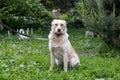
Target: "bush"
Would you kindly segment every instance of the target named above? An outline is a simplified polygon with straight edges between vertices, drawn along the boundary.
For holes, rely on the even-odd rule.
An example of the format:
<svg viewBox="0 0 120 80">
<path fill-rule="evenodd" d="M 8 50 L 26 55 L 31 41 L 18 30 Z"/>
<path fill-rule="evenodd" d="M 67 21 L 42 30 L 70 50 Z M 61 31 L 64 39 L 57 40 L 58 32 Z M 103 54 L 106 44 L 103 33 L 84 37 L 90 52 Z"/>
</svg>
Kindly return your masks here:
<svg viewBox="0 0 120 80">
<path fill-rule="evenodd" d="M 61 13 L 62 12 L 64 13 L 68 11 L 75 6 L 75 2 L 78 2 L 78 0 L 41 0 L 41 2 L 46 8 L 46 9 L 50 10 L 57 9 L 61 9 Z"/>
<path fill-rule="evenodd" d="M 40 25 L 38 26 L 45 26 L 42 24 L 46 24 L 46 21 L 48 21 L 52 20 L 52 14 L 47 10 L 45 8 L 39 0 L 21 0 L 23 1 L 19 0 L 11 0 L 13 1 L 9 0 L 11 1 L 7 0 L 2 0 L 0 5 L 1 5 L 0 9 L 0 13 L 1 21 L 2 21 L 9 26 L 13 28 L 17 28 L 15 27 L 20 28 L 27 27 L 26 23 L 27 24 L 31 24 L 35 23 Z M 14 18 L 16 17 L 19 19 Z"/>
<path fill-rule="evenodd" d="M 80 16 L 84 18 L 84 24 L 87 30 L 93 31 L 96 34 L 103 35 L 103 40 L 108 43 L 112 44 L 118 47 L 120 47 L 120 16 L 117 16 L 117 13 L 116 4 L 110 6 L 112 6 L 112 12 L 111 10 L 107 10 L 106 5 L 107 4 L 112 4 L 110 3 L 111 1 L 99 0 L 90 0 L 92 1 L 84 0 L 80 0 L 79 3 L 76 4 L 77 11 L 80 15 Z M 111 0 L 113 1 L 113 2 L 115 1 Z"/>
<path fill-rule="evenodd" d="M 60 16 L 59 18 L 67 21 L 68 27 L 74 27 L 79 28 L 84 27 L 82 18 L 81 18 L 75 14 L 77 14 L 76 12 L 74 15 L 74 12 L 69 11 L 65 13 Z"/>
</svg>

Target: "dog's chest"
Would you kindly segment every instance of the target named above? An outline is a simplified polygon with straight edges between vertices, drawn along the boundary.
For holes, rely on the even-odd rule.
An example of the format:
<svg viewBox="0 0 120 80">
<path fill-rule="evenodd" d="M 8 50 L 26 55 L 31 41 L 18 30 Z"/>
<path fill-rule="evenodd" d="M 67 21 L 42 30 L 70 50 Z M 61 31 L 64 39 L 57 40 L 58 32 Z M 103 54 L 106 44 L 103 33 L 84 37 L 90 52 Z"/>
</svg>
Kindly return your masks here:
<svg viewBox="0 0 120 80">
<path fill-rule="evenodd" d="M 53 55 L 56 57 L 54 58 L 61 59 L 63 58 L 63 51 L 61 47 L 52 47 Z"/>
<path fill-rule="evenodd" d="M 56 47 L 60 47 L 59 46 L 64 44 L 64 40 L 60 38 L 58 38 L 51 40 L 51 42 L 52 46 Z"/>
</svg>

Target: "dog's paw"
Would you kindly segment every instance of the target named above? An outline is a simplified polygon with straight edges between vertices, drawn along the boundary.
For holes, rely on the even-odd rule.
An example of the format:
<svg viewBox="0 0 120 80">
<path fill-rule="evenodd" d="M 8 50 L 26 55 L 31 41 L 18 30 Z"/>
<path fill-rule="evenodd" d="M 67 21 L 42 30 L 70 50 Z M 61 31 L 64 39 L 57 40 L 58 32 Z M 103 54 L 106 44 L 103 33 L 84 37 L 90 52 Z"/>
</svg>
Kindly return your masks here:
<svg viewBox="0 0 120 80">
<path fill-rule="evenodd" d="M 72 66 L 70 67 L 73 67 L 77 65 L 80 65 L 80 61 L 78 59 L 74 58 L 72 58 L 71 61 L 70 65 Z"/>
</svg>

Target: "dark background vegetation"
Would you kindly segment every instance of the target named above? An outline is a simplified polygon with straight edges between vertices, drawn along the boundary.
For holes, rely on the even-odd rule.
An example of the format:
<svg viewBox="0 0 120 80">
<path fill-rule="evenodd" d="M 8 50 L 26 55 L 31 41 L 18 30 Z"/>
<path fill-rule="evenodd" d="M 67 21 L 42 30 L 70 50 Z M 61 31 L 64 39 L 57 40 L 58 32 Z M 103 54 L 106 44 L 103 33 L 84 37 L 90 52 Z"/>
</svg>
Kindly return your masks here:
<svg viewBox="0 0 120 80">
<path fill-rule="evenodd" d="M 107 80 L 120 80 L 120 0 L 0 0 L 0 80 L 56 80 L 98 80 L 102 79 Z M 48 41 L 46 40 L 30 39 L 24 39 L 20 40 L 18 34 L 12 34 L 13 32 L 8 29 L 7 26 L 15 30 L 22 28 L 26 31 L 29 26 L 29 30 L 32 26 L 34 33 L 29 33 L 30 36 L 45 39 L 47 38 L 50 31 L 51 21 L 56 18 L 58 19 L 62 19 L 67 21 L 68 33 L 70 35 L 69 39 L 72 45 L 78 54 L 78 55 L 80 59 L 81 66 L 77 66 L 73 68 L 68 67 L 68 71 L 67 73 L 63 71 L 63 66 L 59 66 L 55 65 L 53 71 L 49 71 L 50 58 L 50 54 L 48 46 Z M 85 31 L 92 31 L 95 35 L 95 37 L 90 37 L 92 36 L 85 37 Z M 54 16 L 52 12 L 55 9 L 60 11 L 60 15 L 58 16 Z M 7 34 L 8 30 L 10 31 L 10 35 Z"/>
<path fill-rule="evenodd" d="M 103 38 L 100 38 L 106 42 L 106 43 L 111 44 L 116 47 L 120 48 L 120 15 L 119 17 L 120 11 L 120 0 L 0 0 L 0 22 L 1 22 L 14 29 L 25 28 L 29 27 L 33 27 L 35 29 L 43 27 L 48 27 L 50 26 L 50 22 L 55 18 L 52 13 L 52 10 L 55 9 L 60 9 L 61 15 L 62 16 L 58 17 L 57 18 L 66 20 L 68 23 L 68 27 L 83 27 L 87 30 L 93 31 L 97 37 L 103 35 Z"/>
</svg>

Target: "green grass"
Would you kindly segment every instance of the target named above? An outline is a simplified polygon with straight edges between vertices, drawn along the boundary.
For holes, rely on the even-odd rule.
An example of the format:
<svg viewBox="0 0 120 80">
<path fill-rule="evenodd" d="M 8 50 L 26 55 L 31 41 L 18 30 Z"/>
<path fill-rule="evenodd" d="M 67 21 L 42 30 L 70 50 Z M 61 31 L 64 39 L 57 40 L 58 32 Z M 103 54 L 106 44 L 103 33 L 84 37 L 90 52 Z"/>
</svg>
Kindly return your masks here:
<svg viewBox="0 0 120 80">
<path fill-rule="evenodd" d="M 7 34 L 4 35 L 0 34 L 0 80 L 94 80 L 97 78 L 103 78 L 106 80 L 110 79 L 113 80 L 120 80 L 120 57 L 115 54 L 119 54 L 119 51 L 113 48 L 109 48 L 104 42 L 96 38 L 90 38 L 92 37 L 85 38 L 84 33 L 85 30 L 83 29 L 68 29 L 68 32 L 70 36 L 69 38 L 73 46 L 77 52 L 78 52 L 81 63 L 81 66 L 78 66 L 74 68 L 73 69 L 69 67 L 67 73 L 64 72 L 62 67 L 60 66 L 55 65 L 53 71 L 49 71 L 50 58 L 50 54 L 48 48 L 48 41 L 33 40 L 18 40 L 18 39 L 17 35 L 13 35 L 11 38 L 7 37 Z M 39 32 L 35 32 L 38 34 L 33 34 L 38 37 L 43 37 L 47 38 L 48 34 L 49 34 L 49 30 L 45 30 L 41 32 L 41 30 L 37 31 Z"/>
</svg>

